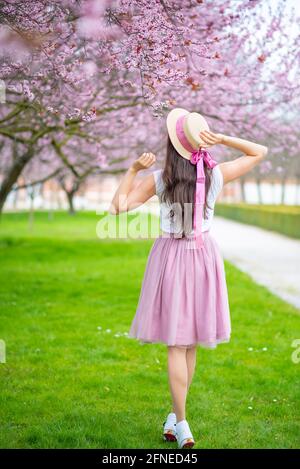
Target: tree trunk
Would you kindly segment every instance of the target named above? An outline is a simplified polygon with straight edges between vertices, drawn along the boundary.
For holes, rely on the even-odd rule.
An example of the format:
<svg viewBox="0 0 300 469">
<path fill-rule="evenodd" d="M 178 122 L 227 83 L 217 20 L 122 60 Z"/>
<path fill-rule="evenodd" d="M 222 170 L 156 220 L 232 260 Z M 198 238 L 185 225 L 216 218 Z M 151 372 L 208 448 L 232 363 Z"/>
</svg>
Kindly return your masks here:
<svg viewBox="0 0 300 469">
<path fill-rule="evenodd" d="M 57 179 L 61 187 L 65 193 L 66 194 L 69 206 L 69 210 L 68 211 L 70 215 L 74 215 L 76 212 L 75 213 L 74 200 L 74 196 L 77 192 L 79 189 L 81 182 L 80 180 L 73 181 L 73 182 L 70 189 L 69 188 L 66 181 L 64 177 L 63 176 Z"/>
<path fill-rule="evenodd" d="M 258 199 L 258 203 L 261 204 L 262 204 L 262 200 L 261 185 L 261 181 L 258 177 L 256 180 L 257 187 Z"/>
<path fill-rule="evenodd" d="M 31 147 L 25 154 L 15 160 L 12 165 L 7 172 L 4 178 L 0 188 L 0 213 L 2 212 L 5 201 L 13 186 L 17 181 L 21 173 L 26 165 L 30 160 L 33 156 L 34 153 Z"/>
<path fill-rule="evenodd" d="M 29 190 L 30 203 L 29 216 L 28 223 L 29 231 L 32 231 L 33 227 L 34 219 L 34 199 L 35 193 L 34 195 L 34 190 L 32 187 L 31 191 Z"/>
<path fill-rule="evenodd" d="M 242 202 L 245 203 L 246 203 L 246 199 L 245 184 L 245 180 L 242 176 L 242 178 L 240 178 L 241 195 Z"/>
<path fill-rule="evenodd" d="M 16 210 L 17 210 L 18 201 L 19 197 L 19 191 L 14 191 L 13 198 L 13 209 Z"/>
<path fill-rule="evenodd" d="M 74 199 L 75 191 L 66 191 L 67 199 L 68 199 L 69 209 L 68 211 L 70 215 L 73 215 L 77 212 L 75 212 L 74 203 Z"/>
</svg>

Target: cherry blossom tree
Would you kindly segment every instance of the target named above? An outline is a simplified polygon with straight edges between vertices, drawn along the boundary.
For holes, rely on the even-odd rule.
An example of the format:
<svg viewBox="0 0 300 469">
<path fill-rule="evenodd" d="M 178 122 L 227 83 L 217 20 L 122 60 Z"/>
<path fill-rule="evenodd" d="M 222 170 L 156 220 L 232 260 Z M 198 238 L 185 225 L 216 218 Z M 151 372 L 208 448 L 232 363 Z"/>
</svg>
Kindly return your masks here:
<svg viewBox="0 0 300 469">
<path fill-rule="evenodd" d="M 285 123 L 289 108 L 299 106 L 299 84 L 296 79 L 299 68 L 299 36 L 296 32 L 299 25 L 299 18 L 283 1 L 235 0 L 65 0 L 48 2 L 44 0 L 0 2 L 0 42 L 1 46 L 0 75 L 6 87 L 6 102 L 0 105 L 0 138 L 4 145 L 1 155 L 0 170 L 3 176 L 0 191 L 0 207 L 24 170 L 45 161 L 40 172 L 40 179 L 71 173 L 75 186 L 95 171 L 122 171 L 139 150 L 162 151 L 165 134 L 163 120 L 167 111 L 174 105 L 196 110 L 206 116 L 212 128 L 225 133 L 240 134 L 261 141 L 271 141 L 275 152 L 277 147 L 287 157 L 293 145 L 292 156 L 298 154 L 299 146 L 295 131 L 296 121 L 290 116 L 288 127 Z M 281 133 L 286 128 L 284 139 L 273 138 Z M 269 170 L 266 165 L 255 171 Z M 220 157 L 229 157 L 224 150 Z"/>
</svg>

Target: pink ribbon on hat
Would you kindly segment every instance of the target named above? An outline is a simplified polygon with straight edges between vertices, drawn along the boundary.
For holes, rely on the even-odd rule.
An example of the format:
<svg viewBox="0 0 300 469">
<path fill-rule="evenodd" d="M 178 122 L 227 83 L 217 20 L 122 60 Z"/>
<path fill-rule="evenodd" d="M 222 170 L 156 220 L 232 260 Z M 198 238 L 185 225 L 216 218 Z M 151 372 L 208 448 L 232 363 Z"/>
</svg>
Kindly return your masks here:
<svg viewBox="0 0 300 469">
<path fill-rule="evenodd" d="M 179 140 L 182 145 L 191 154 L 190 163 L 197 166 L 197 173 L 195 197 L 193 227 L 195 232 L 196 244 L 197 249 L 203 248 L 204 244 L 202 234 L 202 227 L 203 209 L 205 202 L 205 178 L 204 163 L 211 169 L 219 163 L 215 160 L 214 160 L 209 152 L 203 149 L 194 149 L 188 140 L 184 132 L 183 123 L 185 116 L 179 117 L 176 123 L 176 133 Z"/>
</svg>

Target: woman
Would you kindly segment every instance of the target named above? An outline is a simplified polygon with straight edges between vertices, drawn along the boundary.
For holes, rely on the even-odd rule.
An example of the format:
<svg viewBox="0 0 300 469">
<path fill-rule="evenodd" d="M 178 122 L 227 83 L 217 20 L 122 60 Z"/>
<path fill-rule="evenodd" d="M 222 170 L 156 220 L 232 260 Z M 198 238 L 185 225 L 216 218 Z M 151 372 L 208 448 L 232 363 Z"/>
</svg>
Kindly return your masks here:
<svg viewBox="0 0 300 469">
<path fill-rule="evenodd" d="M 128 169 L 111 203 L 110 212 L 116 214 L 134 209 L 156 194 L 160 202 L 160 224 L 162 233 L 155 241 L 149 254 L 136 313 L 130 328 L 129 337 L 135 337 L 143 343 L 163 343 L 167 345 L 168 355 L 168 375 L 173 407 L 163 425 L 164 440 L 178 442 L 179 448 L 192 447 L 195 442 L 186 418 L 185 407 L 187 395 L 195 371 L 197 345 L 213 348 L 220 343 L 229 341 L 231 330 L 229 304 L 223 258 L 218 245 L 209 232 L 213 218 L 215 202 L 224 185 L 251 171 L 268 153 L 267 147 L 244 139 L 211 132 L 202 115 L 176 107 L 167 116 L 168 141 L 164 169 L 155 171 L 143 179 L 138 186 L 134 186 L 134 179 L 139 171 L 150 168 L 157 160 L 152 153 L 143 153 Z M 218 164 L 211 156 L 207 149 L 218 144 L 237 149 L 245 154 L 233 160 Z"/>
</svg>

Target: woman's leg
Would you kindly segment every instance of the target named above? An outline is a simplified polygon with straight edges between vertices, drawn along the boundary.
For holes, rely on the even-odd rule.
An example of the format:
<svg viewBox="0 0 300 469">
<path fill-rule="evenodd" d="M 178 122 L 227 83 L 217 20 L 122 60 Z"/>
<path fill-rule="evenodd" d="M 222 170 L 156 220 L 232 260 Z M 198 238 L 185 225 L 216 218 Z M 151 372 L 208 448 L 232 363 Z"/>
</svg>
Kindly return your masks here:
<svg viewBox="0 0 300 469">
<path fill-rule="evenodd" d="M 186 357 L 188 373 L 188 390 L 190 386 L 191 385 L 194 374 L 196 364 L 197 352 L 197 346 L 193 346 L 195 347 L 188 348 L 186 351 Z"/>
<path fill-rule="evenodd" d="M 186 348 L 173 346 L 168 346 L 168 371 L 170 391 L 171 393 L 173 405 L 173 411 L 176 415 L 177 423 L 185 419 L 185 409 L 186 399 L 188 387 L 188 371 L 186 355 Z"/>
</svg>

